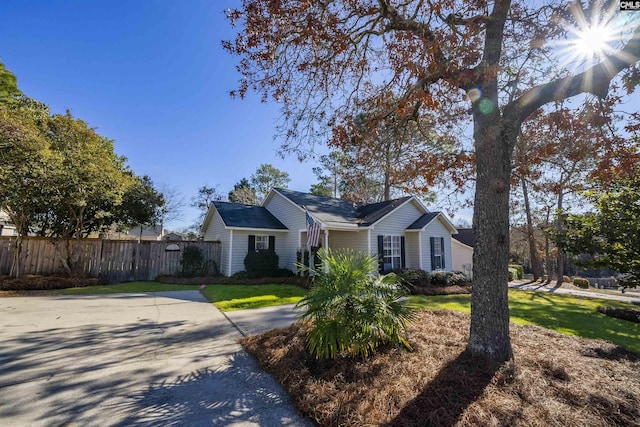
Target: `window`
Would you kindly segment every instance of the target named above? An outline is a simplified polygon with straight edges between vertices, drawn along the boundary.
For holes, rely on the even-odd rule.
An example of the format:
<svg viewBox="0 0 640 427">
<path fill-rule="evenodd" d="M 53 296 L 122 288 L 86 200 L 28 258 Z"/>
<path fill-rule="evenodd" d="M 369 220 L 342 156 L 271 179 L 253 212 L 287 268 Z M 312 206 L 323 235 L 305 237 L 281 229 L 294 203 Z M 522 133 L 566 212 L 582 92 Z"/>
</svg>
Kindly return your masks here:
<svg viewBox="0 0 640 427">
<path fill-rule="evenodd" d="M 437 238 L 431 237 L 432 261 L 432 270 L 444 269 L 443 238 Z"/>
<path fill-rule="evenodd" d="M 256 235 L 255 238 L 255 249 L 256 251 L 261 250 L 268 250 L 269 248 L 269 236 L 265 235 Z"/>
<path fill-rule="evenodd" d="M 401 236 L 383 236 L 383 262 L 385 271 L 390 270 L 401 268 Z"/>
</svg>

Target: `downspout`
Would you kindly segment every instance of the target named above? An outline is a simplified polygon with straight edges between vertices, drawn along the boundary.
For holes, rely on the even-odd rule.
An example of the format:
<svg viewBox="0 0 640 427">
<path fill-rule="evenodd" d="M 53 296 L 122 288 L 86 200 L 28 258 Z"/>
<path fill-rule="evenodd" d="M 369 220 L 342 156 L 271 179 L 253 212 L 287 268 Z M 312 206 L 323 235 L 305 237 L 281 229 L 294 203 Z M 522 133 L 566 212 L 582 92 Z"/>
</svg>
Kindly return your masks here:
<svg viewBox="0 0 640 427">
<path fill-rule="evenodd" d="M 233 230 L 230 230 L 229 252 L 228 257 L 228 276 L 231 276 L 232 262 L 233 239 Z"/>
<path fill-rule="evenodd" d="M 418 245 L 419 265 L 419 269 L 423 271 L 423 257 L 422 242 L 422 238 L 423 230 L 419 230 L 417 234 L 418 234 Z"/>
</svg>

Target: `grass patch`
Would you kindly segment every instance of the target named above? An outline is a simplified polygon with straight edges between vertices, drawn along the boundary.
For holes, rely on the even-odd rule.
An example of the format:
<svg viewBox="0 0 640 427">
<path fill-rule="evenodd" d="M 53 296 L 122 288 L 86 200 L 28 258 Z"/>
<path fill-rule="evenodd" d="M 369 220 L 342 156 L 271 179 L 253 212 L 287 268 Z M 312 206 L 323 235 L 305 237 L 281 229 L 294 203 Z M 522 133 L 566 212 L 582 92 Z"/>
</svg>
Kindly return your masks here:
<svg viewBox="0 0 640 427">
<path fill-rule="evenodd" d="M 415 351 L 410 352 L 397 348 L 386 348 L 367 359 L 340 357 L 332 362 L 318 362 L 305 351 L 306 326 L 297 323 L 287 328 L 274 330 L 242 339 L 244 346 L 285 388 L 299 411 L 321 425 L 453 426 L 458 425 L 533 426 L 552 425 L 578 426 L 637 425 L 640 418 L 640 356 L 609 343 L 568 336 L 540 327 L 528 325 L 511 325 L 511 335 L 515 359 L 502 366 L 471 355 L 464 351 L 468 340 L 469 315 L 450 311 L 423 311 L 410 327 L 406 336 Z"/>
<path fill-rule="evenodd" d="M 640 325 L 607 316 L 598 312 L 597 307 L 603 305 L 627 308 L 635 307 L 633 305 L 623 302 L 598 299 L 582 298 L 565 295 L 542 292 L 509 290 L 509 302 L 511 321 L 517 324 L 534 324 L 566 334 L 587 338 L 608 340 L 616 344 L 640 353 Z M 437 309 L 448 309 L 470 314 L 470 295 L 448 295 L 444 296 L 409 296 L 413 305 L 420 308 Z"/>
<path fill-rule="evenodd" d="M 231 311 L 280 305 L 297 303 L 306 295 L 308 291 L 296 285 L 276 284 L 266 284 L 262 285 L 207 285 L 202 293 L 218 308 L 223 311 Z"/>
<path fill-rule="evenodd" d="M 125 293 L 138 293 L 159 292 L 189 290 L 196 290 L 200 287 L 196 285 L 176 285 L 145 281 L 143 282 L 131 282 L 108 285 L 91 286 L 65 289 L 52 291 L 52 295 L 79 295 L 102 294 Z"/>
</svg>

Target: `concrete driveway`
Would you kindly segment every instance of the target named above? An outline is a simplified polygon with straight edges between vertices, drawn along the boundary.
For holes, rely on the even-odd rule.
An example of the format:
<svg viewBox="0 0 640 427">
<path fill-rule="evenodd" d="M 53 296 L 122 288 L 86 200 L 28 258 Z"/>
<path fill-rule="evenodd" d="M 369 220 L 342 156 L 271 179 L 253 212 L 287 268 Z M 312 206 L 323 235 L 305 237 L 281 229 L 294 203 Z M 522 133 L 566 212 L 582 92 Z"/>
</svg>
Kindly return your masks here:
<svg viewBox="0 0 640 427">
<path fill-rule="evenodd" d="M 242 336 L 231 323 L 196 291 L 151 294 L 127 294 L 92 296 L 7 298 L 0 299 L 0 425 L 41 426 L 145 425 L 154 426 L 289 426 L 312 425 L 298 416 L 280 386 L 268 375 L 261 371 L 236 341 Z"/>
</svg>

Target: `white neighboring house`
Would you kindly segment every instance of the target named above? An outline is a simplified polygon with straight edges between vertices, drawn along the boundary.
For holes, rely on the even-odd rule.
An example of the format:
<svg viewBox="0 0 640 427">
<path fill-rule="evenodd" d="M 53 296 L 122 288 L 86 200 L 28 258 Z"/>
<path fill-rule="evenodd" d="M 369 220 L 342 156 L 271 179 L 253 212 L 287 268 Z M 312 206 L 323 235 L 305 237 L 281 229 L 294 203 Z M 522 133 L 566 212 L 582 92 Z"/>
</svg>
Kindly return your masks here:
<svg viewBox="0 0 640 427">
<path fill-rule="evenodd" d="M 17 236 L 16 228 L 10 221 L 9 217 L 4 211 L 0 210 L 0 236 Z"/>
<path fill-rule="evenodd" d="M 380 272 L 400 268 L 422 269 L 428 271 L 453 269 L 452 248 L 452 235 L 458 232 L 442 212 L 430 212 L 416 197 L 410 196 L 374 204 L 361 205 L 334 198 L 320 196 L 284 189 L 275 188 L 268 194 L 261 206 L 253 206 L 216 201 L 212 203 L 203 223 L 202 230 L 205 241 L 220 241 L 222 245 L 220 272 L 228 276 L 244 269 L 244 259 L 250 250 L 273 249 L 279 255 L 279 267 L 295 271 L 297 251 L 305 248 L 307 239 L 306 212 L 320 225 L 320 246 L 335 249 L 350 248 L 378 255 Z"/>
<path fill-rule="evenodd" d="M 453 236 L 452 245 L 453 270 L 462 271 L 471 279 L 472 275 L 473 255 L 476 239 L 472 229 L 468 228 L 466 229 L 458 229 L 458 234 Z"/>
</svg>

